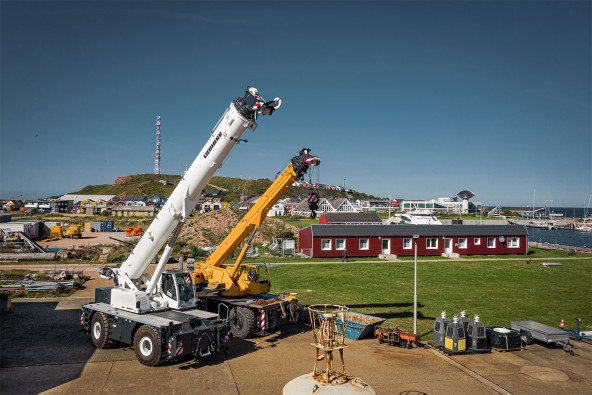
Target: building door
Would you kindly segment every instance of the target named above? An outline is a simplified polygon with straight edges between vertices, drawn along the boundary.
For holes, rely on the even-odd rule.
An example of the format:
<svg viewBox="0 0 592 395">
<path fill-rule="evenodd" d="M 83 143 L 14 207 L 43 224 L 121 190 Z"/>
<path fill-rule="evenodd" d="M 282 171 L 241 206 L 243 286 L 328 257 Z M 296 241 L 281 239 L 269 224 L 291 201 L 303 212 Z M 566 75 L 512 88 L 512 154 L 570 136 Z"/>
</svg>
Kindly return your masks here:
<svg viewBox="0 0 592 395">
<path fill-rule="evenodd" d="M 390 239 L 382 239 L 382 254 L 390 254 Z"/>
<path fill-rule="evenodd" d="M 445 239 L 444 240 L 444 253 L 449 254 L 450 254 L 453 252 L 452 248 L 453 242 L 452 244 L 452 239 L 448 238 L 447 238 Z"/>
</svg>

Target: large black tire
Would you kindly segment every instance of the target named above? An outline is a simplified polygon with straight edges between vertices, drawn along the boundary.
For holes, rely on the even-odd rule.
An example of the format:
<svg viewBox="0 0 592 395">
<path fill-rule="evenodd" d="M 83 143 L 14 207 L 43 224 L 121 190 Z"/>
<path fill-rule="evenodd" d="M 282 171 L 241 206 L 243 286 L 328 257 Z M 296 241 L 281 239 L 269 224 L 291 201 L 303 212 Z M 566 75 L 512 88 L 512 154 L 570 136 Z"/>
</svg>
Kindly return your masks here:
<svg viewBox="0 0 592 395">
<path fill-rule="evenodd" d="M 250 337 L 255 333 L 256 323 L 256 318 L 254 312 L 247 308 L 241 307 L 236 307 L 231 310 L 229 315 L 230 321 L 230 325 L 233 336 L 238 338 L 243 339 Z"/>
<path fill-rule="evenodd" d="M 93 343 L 96 347 L 102 349 L 106 347 L 109 343 L 109 325 L 107 316 L 104 313 L 98 312 L 93 315 L 92 321 L 91 319 L 90 333 Z"/>
<path fill-rule="evenodd" d="M 134 348 L 137 359 L 143 364 L 147 366 L 157 366 L 161 361 L 161 345 L 160 338 L 156 330 L 152 327 L 148 325 L 142 325 L 137 331 L 134 337 Z"/>
</svg>

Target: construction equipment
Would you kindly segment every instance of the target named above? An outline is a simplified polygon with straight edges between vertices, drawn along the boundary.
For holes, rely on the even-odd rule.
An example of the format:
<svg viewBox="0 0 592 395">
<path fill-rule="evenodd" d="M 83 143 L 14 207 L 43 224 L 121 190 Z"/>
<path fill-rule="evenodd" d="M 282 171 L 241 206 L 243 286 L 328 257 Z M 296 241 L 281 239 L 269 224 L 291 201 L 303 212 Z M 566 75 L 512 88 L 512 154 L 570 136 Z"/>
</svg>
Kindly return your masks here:
<svg viewBox="0 0 592 395">
<path fill-rule="evenodd" d="M 127 259 L 119 266 L 98 268 L 101 276 L 112 279 L 115 283 L 114 287 L 96 289 L 95 302 L 82 305 L 80 320 L 83 331 L 90 334 L 95 347 L 105 348 L 111 340 L 133 345 L 137 359 L 144 365 L 155 366 L 165 359 L 172 359 L 190 354 L 199 358 L 223 349 L 228 332 L 228 322 L 220 318 L 220 314 L 207 312 L 196 308 L 195 288 L 190 273 L 181 267 L 177 270 L 165 270 L 175 242 L 184 222 L 194 209 L 203 189 L 215 172 L 222 164 L 234 146 L 243 141 L 242 136 L 246 129 L 255 130 L 257 114 L 270 114 L 281 106 L 281 100 L 277 98 L 270 102 L 265 102 L 254 88 L 248 88 L 242 98 L 235 99 L 224 113 L 212 131 L 209 139 Z M 152 276 L 148 276 L 147 269 L 164 245 L 164 249 Z"/>
<path fill-rule="evenodd" d="M 295 181 L 302 178 L 309 168 L 320 164 L 320 158 L 310 155 L 310 149 L 305 148 L 300 151 L 241 220 L 216 249 L 204 262 L 196 262 L 192 276 L 195 284 L 201 288 L 197 295 L 203 309 L 213 312 L 219 311 L 221 305 L 230 306 L 230 323 L 233 336 L 240 338 L 252 337 L 258 327 L 262 335 L 282 324 L 299 321 L 301 308 L 294 294 L 284 295 L 273 295 L 268 293 L 271 288 L 271 278 L 268 265 L 241 265 L 257 229 L 261 226 L 269 211 L 273 206 L 285 193 Z M 233 266 L 224 266 L 225 262 L 243 241 L 244 243 Z"/>
<path fill-rule="evenodd" d="M 380 344 L 386 343 L 394 346 L 397 345 L 404 348 L 414 348 L 418 347 L 420 339 L 420 335 L 408 332 L 400 331 L 398 327 L 393 330 L 389 330 L 379 325 L 374 329 L 374 334 Z"/>
<path fill-rule="evenodd" d="M 54 240 L 56 239 L 63 238 L 63 227 L 60 225 L 55 225 L 51 227 L 50 234 L 50 238 Z M 46 241 L 50 241 L 48 240 L 43 240 Z"/>
<path fill-rule="evenodd" d="M 75 224 L 70 224 L 66 226 L 66 232 L 65 237 L 68 238 L 76 238 L 80 239 L 82 236 L 82 232 L 83 226 L 82 224 L 74 223 Z"/>
</svg>

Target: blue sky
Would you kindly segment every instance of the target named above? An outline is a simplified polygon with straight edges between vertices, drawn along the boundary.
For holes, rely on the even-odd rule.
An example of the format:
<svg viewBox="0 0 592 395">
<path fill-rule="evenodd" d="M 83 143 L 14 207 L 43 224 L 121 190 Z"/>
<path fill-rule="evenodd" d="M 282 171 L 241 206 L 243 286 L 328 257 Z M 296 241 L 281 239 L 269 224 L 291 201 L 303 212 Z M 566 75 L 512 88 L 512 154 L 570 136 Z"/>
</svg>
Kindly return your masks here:
<svg viewBox="0 0 592 395">
<path fill-rule="evenodd" d="M 245 135 L 249 142 L 236 147 L 217 175 L 247 178 L 273 178 L 302 147 L 308 147 L 323 160 L 314 182 L 342 185 L 378 196 L 411 199 L 428 199 L 453 195 L 465 188 L 475 192 L 475 200 L 487 205 L 530 205 L 536 190 L 536 205 L 585 206 L 592 189 L 591 1 L 376 1 L 149 2 L 145 1 L 1 1 L 0 6 L 1 81 L 0 90 L 0 198 L 37 198 L 79 190 L 89 184 L 111 184 L 117 176 L 154 172 L 155 116 L 162 115 L 162 174 L 179 174 L 193 161 L 222 112 L 248 85 L 257 87 L 264 98 L 282 97 L 284 106 L 271 117 L 260 117 L 258 129 Z"/>
</svg>

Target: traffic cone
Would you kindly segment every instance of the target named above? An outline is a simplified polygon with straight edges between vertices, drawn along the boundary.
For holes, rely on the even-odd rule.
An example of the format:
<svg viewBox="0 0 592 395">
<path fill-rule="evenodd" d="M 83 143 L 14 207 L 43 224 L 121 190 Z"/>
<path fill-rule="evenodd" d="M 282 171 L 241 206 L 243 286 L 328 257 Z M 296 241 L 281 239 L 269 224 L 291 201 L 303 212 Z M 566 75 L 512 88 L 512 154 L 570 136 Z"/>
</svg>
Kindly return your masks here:
<svg viewBox="0 0 592 395">
<path fill-rule="evenodd" d="M 564 317 L 562 317 L 561 320 L 559 327 L 562 329 L 566 328 L 565 327 Z"/>
</svg>

